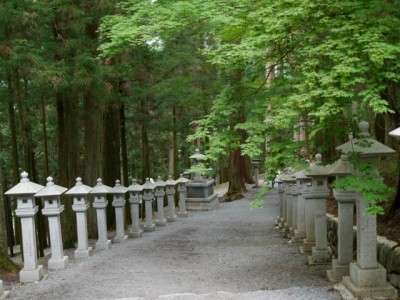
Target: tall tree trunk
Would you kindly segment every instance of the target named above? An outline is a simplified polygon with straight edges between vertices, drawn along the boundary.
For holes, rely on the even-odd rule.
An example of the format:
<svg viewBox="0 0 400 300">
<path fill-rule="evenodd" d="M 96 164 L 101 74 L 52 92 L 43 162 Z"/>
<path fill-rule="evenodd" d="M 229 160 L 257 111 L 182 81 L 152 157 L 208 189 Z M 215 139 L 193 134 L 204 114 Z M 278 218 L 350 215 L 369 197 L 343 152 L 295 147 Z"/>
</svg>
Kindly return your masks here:
<svg viewBox="0 0 400 300">
<path fill-rule="evenodd" d="M 104 133 L 105 137 L 104 141 L 104 174 L 103 183 L 112 187 L 114 186 L 117 179 L 121 179 L 121 175 L 120 170 L 121 170 L 120 153 L 120 113 L 118 104 L 111 104 L 107 106 L 104 116 Z M 108 205 L 107 210 L 107 224 L 110 228 L 114 228 L 115 224 L 115 216 L 114 209 L 112 205 Z M 110 204 L 113 198 L 109 197 L 109 202 Z"/>
<path fill-rule="evenodd" d="M 225 200 L 230 201 L 238 199 L 243 198 L 243 194 L 247 191 L 245 184 L 244 177 L 245 179 L 245 173 L 244 168 L 245 170 L 244 160 L 241 154 L 240 148 L 238 148 L 230 152 L 229 159 L 229 166 L 228 170 L 229 186 L 227 196 Z"/>
<path fill-rule="evenodd" d="M 103 118 L 104 111 L 103 107 L 95 102 L 91 93 L 88 90 L 84 95 L 84 111 L 85 115 L 84 120 L 85 120 L 84 127 L 85 125 L 84 146 L 85 151 L 84 160 L 84 184 L 95 187 L 97 178 L 102 178 L 104 174 L 103 171 L 103 161 L 104 133 L 103 128 L 104 116 Z M 94 239 L 98 237 L 97 226 L 97 222 L 95 208 L 90 207 L 88 211 L 88 231 L 89 237 Z"/>
<path fill-rule="evenodd" d="M 78 104 L 78 97 L 77 93 L 58 92 L 57 95 L 57 109 L 58 131 L 58 163 L 59 177 L 58 184 L 67 187 L 71 187 L 76 184 L 76 179 L 79 175 L 80 171 L 79 164 L 79 133 L 77 123 L 79 118 L 77 106 Z M 70 248 L 74 247 L 76 239 L 76 217 L 74 211 L 73 213 L 69 197 L 64 196 L 60 199 L 65 205 L 64 211 L 62 215 L 62 229 L 64 248 Z"/>
<path fill-rule="evenodd" d="M 145 183 L 146 178 L 151 176 L 150 175 L 150 163 L 149 144 L 148 137 L 147 122 L 143 122 L 141 126 L 141 160 L 142 178 L 142 183 Z M 145 101 L 141 101 L 141 108 L 142 120 L 146 120 L 148 117 L 146 113 L 145 105 Z"/>
<path fill-rule="evenodd" d="M 122 176 L 121 180 L 121 184 L 125 186 L 129 186 L 128 166 L 127 145 L 126 138 L 125 115 L 125 106 L 122 102 L 119 109 L 120 129 L 120 139 L 121 161 L 121 172 Z M 130 224 L 131 216 L 130 209 L 130 205 L 129 201 L 126 201 L 125 208 L 125 223 L 126 225 Z"/>
</svg>

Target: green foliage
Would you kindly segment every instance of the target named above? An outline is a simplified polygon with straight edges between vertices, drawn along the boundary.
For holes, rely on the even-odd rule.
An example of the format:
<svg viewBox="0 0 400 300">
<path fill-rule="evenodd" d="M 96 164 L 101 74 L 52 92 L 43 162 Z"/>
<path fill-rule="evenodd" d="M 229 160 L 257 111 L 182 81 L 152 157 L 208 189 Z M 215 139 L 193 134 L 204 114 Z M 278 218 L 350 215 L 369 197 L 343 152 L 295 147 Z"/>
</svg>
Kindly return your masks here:
<svg viewBox="0 0 400 300">
<path fill-rule="evenodd" d="M 257 209 L 264 208 L 265 198 L 265 197 L 270 191 L 271 190 L 267 187 L 263 187 L 257 194 L 255 199 L 250 202 L 250 205 L 252 209 Z"/>
<path fill-rule="evenodd" d="M 374 164 L 362 162 L 358 153 L 353 153 L 349 158 L 357 171 L 357 174 L 354 174 L 338 179 L 334 182 L 334 189 L 352 191 L 359 193 L 362 201 L 370 202 L 366 210 L 366 213 L 374 215 L 383 215 L 384 211 L 380 204 L 387 202 L 393 194 L 394 190 L 385 184 L 382 177 L 379 174 Z"/>
</svg>

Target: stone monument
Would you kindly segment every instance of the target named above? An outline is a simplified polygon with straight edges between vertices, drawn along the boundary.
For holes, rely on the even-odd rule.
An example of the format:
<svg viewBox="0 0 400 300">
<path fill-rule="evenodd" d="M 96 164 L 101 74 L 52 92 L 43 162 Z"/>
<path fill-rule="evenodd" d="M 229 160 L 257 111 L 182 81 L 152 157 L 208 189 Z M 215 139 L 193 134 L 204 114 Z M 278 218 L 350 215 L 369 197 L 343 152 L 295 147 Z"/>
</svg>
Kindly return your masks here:
<svg viewBox="0 0 400 300">
<path fill-rule="evenodd" d="M 172 178 L 171 176 L 168 176 L 168 180 L 164 183 L 166 183 L 166 192 L 168 200 L 168 213 L 167 220 L 168 222 L 172 222 L 176 220 L 177 217 L 175 213 L 175 187 L 176 183 Z"/>
<path fill-rule="evenodd" d="M 45 187 L 37 193 L 36 192 L 35 197 L 43 198 L 44 202 L 44 207 L 42 210 L 42 214 L 48 217 L 51 251 L 51 257 L 48 262 L 48 269 L 65 269 L 69 262 L 68 256 L 64 256 L 63 251 L 63 246 L 62 237 L 60 216 L 65 206 L 60 204 L 60 197 L 64 192 L 68 190 L 67 188 L 54 184 L 52 177 L 48 177 L 46 187 Z"/>
<path fill-rule="evenodd" d="M 179 200 L 179 209 L 178 216 L 184 218 L 188 216 L 188 212 L 186 210 L 186 199 L 187 189 L 186 185 L 189 180 L 184 177 L 182 173 L 180 176 L 181 177 L 177 179 L 176 182 L 178 184 Z"/>
<path fill-rule="evenodd" d="M 366 209 L 370 203 L 362 199 L 362 195 L 357 192 L 356 201 L 357 225 L 357 258 L 356 262 L 350 263 L 350 276 L 343 276 L 343 283 L 348 290 L 355 296 L 376 298 L 381 297 L 388 297 L 397 298 L 397 290 L 386 281 L 386 269 L 377 262 L 377 240 L 376 217 L 375 215 L 366 214 Z M 395 151 L 372 138 L 369 133 L 369 123 L 360 121 L 359 126 L 360 131 L 359 137 L 348 142 L 336 148 L 345 154 L 349 154 L 355 152 L 360 154 L 362 161 L 376 166 L 381 157 L 395 152 Z"/>
<path fill-rule="evenodd" d="M 153 222 L 152 215 L 152 202 L 154 198 L 154 193 L 153 195 L 154 189 L 154 185 L 151 183 L 149 178 L 146 178 L 146 182 L 145 183 L 142 187 L 143 187 L 143 199 L 145 202 L 146 224 L 145 222 L 144 228 L 144 232 L 151 232 L 156 230 L 156 226 Z"/>
<path fill-rule="evenodd" d="M 108 192 L 113 195 L 112 205 L 115 209 L 116 225 L 116 235 L 113 240 L 114 243 L 121 243 L 126 241 L 128 237 L 125 233 L 125 207 L 126 201 L 124 197 L 128 189 L 120 184 L 120 180 L 116 180 L 116 185 Z"/>
<path fill-rule="evenodd" d="M 72 188 L 66 192 L 66 195 L 71 195 L 73 198 L 73 203 L 72 208 L 76 213 L 77 230 L 78 240 L 78 246 L 74 253 L 75 258 L 84 258 L 89 256 L 92 251 L 92 247 L 89 247 L 88 242 L 87 214 L 87 211 L 90 206 L 87 199 L 88 195 L 92 190 L 92 188 L 82 183 L 82 180 L 79 176 L 76 180 L 76 185 Z"/>
<path fill-rule="evenodd" d="M 214 179 L 210 180 L 203 177 L 200 172 L 196 171 L 192 179 L 186 184 L 187 190 L 187 195 L 186 204 L 187 210 L 196 210 L 205 211 L 215 209 L 219 207 L 218 195 L 214 191 Z M 198 165 L 200 160 L 205 160 L 206 156 L 200 153 L 199 149 L 196 149 L 195 154 L 189 158 L 194 160 L 196 165 Z"/>
<path fill-rule="evenodd" d="M 96 185 L 90 193 L 94 198 L 93 206 L 96 210 L 97 222 L 98 236 L 98 240 L 96 243 L 96 249 L 101 250 L 108 250 L 111 244 L 111 240 L 108 240 L 107 233 L 107 223 L 106 212 L 108 201 L 106 198 L 107 195 L 112 188 L 103 184 L 101 178 L 99 178 Z"/>
<path fill-rule="evenodd" d="M 38 211 L 38 207 L 36 204 L 34 195 L 41 190 L 43 186 L 30 181 L 26 172 L 22 172 L 20 182 L 4 194 L 17 197 L 17 208 L 15 211 L 16 216 L 21 219 L 21 225 L 23 249 L 24 261 L 23 269 L 19 272 L 20 278 L 20 282 L 23 283 L 39 281 L 43 276 L 43 266 L 37 264 L 37 251 L 36 230 L 36 226 L 34 217 Z"/>
<path fill-rule="evenodd" d="M 142 202 L 141 193 L 143 191 L 143 187 L 136 182 L 136 179 L 133 179 L 132 184 L 128 187 L 128 191 L 130 196 L 129 199 L 131 210 L 131 217 L 132 225 L 131 230 L 128 235 L 131 238 L 138 238 L 142 236 L 143 230 L 140 229 L 139 220 L 139 204 Z"/>
</svg>

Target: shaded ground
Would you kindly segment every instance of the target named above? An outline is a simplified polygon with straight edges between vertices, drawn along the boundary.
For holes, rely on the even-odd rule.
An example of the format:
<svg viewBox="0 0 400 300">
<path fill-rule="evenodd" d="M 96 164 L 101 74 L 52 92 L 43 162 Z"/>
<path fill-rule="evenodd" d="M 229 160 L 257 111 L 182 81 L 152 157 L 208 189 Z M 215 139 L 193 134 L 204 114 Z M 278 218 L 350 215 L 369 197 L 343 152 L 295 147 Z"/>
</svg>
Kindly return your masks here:
<svg viewBox="0 0 400 300">
<path fill-rule="evenodd" d="M 278 199 L 274 189 L 266 198 L 265 209 L 251 209 L 249 203 L 255 196 L 255 189 L 246 194 L 246 198 L 228 203 L 222 203 L 219 209 L 207 212 L 191 212 L 187 219 L 181 219 L 152 233 L 146 233 L 141 239 L 129 239 L 125 244 L 115 244 L 109 251 L 95 251 L 94 255 L 86 259 L 76 260 L 70 256 L 70 265 L 66 270 L 56 271 L 48 271 L 48 278 L 35 285 L 6 284 L 6 289 L 11 291 L 9 299 L 193 299 L 342 299 L 326 278 L 326 270 L 330 266 L 306 266 L 306 257 L 299 254 L 298 245 L 287 243 L 275 228 L 275 221 L 278 214 Z"/>
</svg>

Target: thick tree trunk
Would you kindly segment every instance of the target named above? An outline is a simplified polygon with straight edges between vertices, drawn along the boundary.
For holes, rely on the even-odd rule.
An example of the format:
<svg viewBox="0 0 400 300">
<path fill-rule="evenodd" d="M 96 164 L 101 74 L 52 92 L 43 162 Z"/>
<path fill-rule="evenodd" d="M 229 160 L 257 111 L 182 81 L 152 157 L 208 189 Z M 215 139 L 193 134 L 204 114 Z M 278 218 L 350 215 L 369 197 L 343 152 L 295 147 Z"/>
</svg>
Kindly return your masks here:
<svg viewBox="0 0 400 300">
<path fill-rule="evenodd" d="M 120 113 L 118 104 L 112 104 L 107 106 L 104 116 L 104 133 L 105 137 L 104 141 L 104 170 L 103 183 L 112 187 L 114 186 L 117 179 L 119 180 L 121 179 L 121 175 L 120 171 L 121 167 L 120 154 Z M 108 205 L 107 210 L 107 224 L 109 228 L 115 228 L 115 214 L 114 209 L 112 205 Z M 112 200 L 112 196 L 108 197 L 108 198 L 110 204 Z"/>
<path fill-rule="evenodd" d="M 149 148 L 148 133 L 147 124 L 148 123 L 144 122 L 141 126 L 141 160 L 142 178 L 142 183 L 145 183 L 146 178 L 151 176 L 150 171 L 150 157 Z M 141 103 L 141 108 L 142 120 L 144 120 L 148 117 L 146 113 L 144 100 Z"/>
<path fill-rule="evenodd" d="M 240 148 L 238 148 L 230 152 L 229 159 L 229 169 L 228 173 L 229 181 L 229 186 L 227 196 L 225 200 L 230 201 L 245 197 L 243 195 L 247 190 L 245 186 L 245 180 L 244 182 L 245 174 L 245 170 L 244 172 L 245 167 L 244 160 L 241 154 Z"/>
<path fill-rule="evenodd" d="M 79 138 L 78 123 L 79 117 L 77 108 L 78 102 L 78 98 L 76 93 L 59 92 L 57 95 L 57 109 L 58 131 L 58 162 L 59 178 L 57 184 L 67 187 L 71 187 L 75 185 L 76 179 L 79 175 L 80 171 L 79 164 L 80 155 L 79 154 Z M 71 201 L 70 197 L 64 196 L 60 200 L 64 205 L 64 211 L 61 216 L 62 224 L 62 229 L 64 248 L 71 248 L 75 247 L 76 235 L 76 216 L 72 209 Z"/>
<path fill-rule="evenodd" d="M 91 93 L 86 92 L 84 96 L 84 108 L 85 114 L 84 121 L 85 119 L 84 128 L 85 126 L 84 145 L 85 152 L 84 159 L 84 183 L 92 187 L 96 185 L 97 178 L 102 178 L 104 174 L 103 171 L 103 148 L 104 144 L 103 123 L 103 108 L 95 102 Z M 88 231 L 89 237 L 93 239 L 97 238 L 97 221 L 95 209 L 96 208 L 90 207 L 88 211 Z"/>
</svg>

